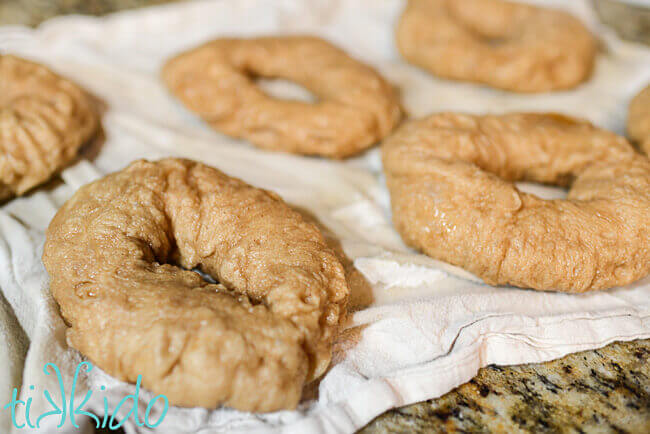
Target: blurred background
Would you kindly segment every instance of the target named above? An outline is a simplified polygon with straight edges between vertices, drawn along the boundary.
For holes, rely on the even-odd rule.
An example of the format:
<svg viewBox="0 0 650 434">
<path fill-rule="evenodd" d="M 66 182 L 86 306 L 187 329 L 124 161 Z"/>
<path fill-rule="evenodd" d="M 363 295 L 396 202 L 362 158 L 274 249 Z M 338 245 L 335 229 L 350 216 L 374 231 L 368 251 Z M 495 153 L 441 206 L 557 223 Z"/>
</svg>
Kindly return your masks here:
<svg viewBox="0 0 650 434">
<path fill-rule="evenodd" d="M 181 0 L 0 0 L 0 25 L 19 24 L 34 26 L 47 19 L 58 15 L 75 14 L 102 15 L 120 10 L 163 4 Z"/>
<path fill-rule="evenodd" d="M 363 430 L 364 434 L 395 432 L 441 432 L 448 429 L 468 432 L 489 431 L 491 427 L 517 426 L 529 431 L 577 430 L 581 427 L 597 427 L 607 431 L 633 431 L 645 427 L 650 431 L 650 398 L 649 379 L 650 339 L 624 343 L 615 343 L 599 350 L 573 354 L 553 362 L 506 367 L 489 366 L 481 370 L 473 380 L 441 397 L 387 412 L 376 419 Z M 35 26 L 52 17 L 69 14 L 102 15 L 122 10 L 191 0 L 0 0 L 0 25 L 20 25 Z M 622 38 L 650 44 L 650 0 L 592 0 L 600 20 L 615 29 Z M 627 374 L 631 372 L 637 373 L 639 378 L 646 378 L 642 384 Z M 608 427 L 601 425 L 601 420 L 617 423 Z M 550 382 L 548 378 L 561 382 L 560 386 Z M 496 409 L 497 413 L 486 411 L 487 408 Z M 555 426 L 548 426 L 549 421 L 556 422 Z M 576 402 L 580 405 L 563 405 Z"/>
<path fill-rule="evenodd" d="M 19 24 L 34 26 L 47 19 L 58 15 L 75 14 L 102 15 L 121 10 L 189 0 L 0 0 L 0 25 Z M 650 0 L 592 0 L 601 21 L 612 27 L 624 38 L 650 44 Z"/>
</svg>

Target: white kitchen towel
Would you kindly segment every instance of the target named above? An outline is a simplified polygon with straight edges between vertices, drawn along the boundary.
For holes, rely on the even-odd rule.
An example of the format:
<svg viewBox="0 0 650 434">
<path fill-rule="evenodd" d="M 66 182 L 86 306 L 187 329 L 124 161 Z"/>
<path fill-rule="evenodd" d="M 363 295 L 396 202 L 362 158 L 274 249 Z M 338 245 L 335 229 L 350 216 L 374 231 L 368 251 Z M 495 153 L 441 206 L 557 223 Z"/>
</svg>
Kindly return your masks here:
<svg viewBox="0 0 650 434">
<path fill-rule="evenodd" d="M 236 1 L 200 1 L 120 13 L 105 18 L 65 17 L 50 20 L 34 30 L 20 27 L 0 27 L 0 50 L 36 59 L 85 86 L 97 98 L 102 114 L 102 134 L 84 150 L 81 161 L 63 173 L 63 185 L 44 187 L 27 197 L 13 200 L 0 210 L 0 288 L 11 309 L 0 310 L 0 347 L 16 341 L 23 331 L 30 341 L 27 357 L 19 350 L 0 353 L 0 357 L 11 357 L 14 368 L 24 363 L 20 398 L 30 402 L 32 417 L 53 409 L 43 395 L 46 389 L 60 406 L 59 382 L 69 400 L 76 367 L 84 359 L 66 344 L 64 323 L 48 290 L 47 276 L 40 259 L 46 226 L 57 209 L 79 186 L 103 174 L 122 168 L 133 159 L 181 156 L 200 160 L 253 184 L 277 192 L 291 204 L 308 211 L 326 228 L 330 238 L 341 246 L 356 268 L 350 317 L 336 343 L 332 366 L 316 387 L 309 388 L 298 410 L 255 415 L 224 408 L 215 410 L 171 408 L 155 431 L 165 433 L 203 433 L 260 431 L 346 433 L 356 430 L 387 409 L 438 396 L 471 378 L 481 366 L 546 361 L 577 351 L 599 347 L 613 341 L 650 337 L 650 277 L 627 287 L 591 294 L 571 295 L 489 286 L 467 273 L 407 249 L 390 224 L 389 196 L 383 184 L 378 149 L 344 162 L 266 152 L 212 131 L 169 96 L 159 79 L 160 66 L 170 55 L 216 36 L 303 33 L 322 35 L 378 69 L 399 88 L 406 109 L 413 117 L 445 109 L 480 113 L 516 110 L 555 111 L 583 117 L 622 134 L 628 101 L 650 78 L 650 49 L 624 42 L 598 24 L 588 1 L 549 1 L 544 3 L 564 7 L 583 18 L 603 40 L 594 76 L 575 90 L 550 94 L 522 95 L 438 79 L 403 62 L 393 46 L 393 26 L 404 4 L 399 0 L 244 0 Z M 76 384 L 77 407 L 88 392 L 93 392 L 84 407 L 100 415 L 113 412 L 121 399 L 135 392 L 135 387 L 115 380 L 95 367 L 89 373 L 82 369 Z M 90 428 L 90 418 L 52 415 L 41 419 L 41 432 L 74 432 Z M 284 96 L 303 97 L 300 89 L 283 82 L 266 82 L 268 92 Z M 563 195 L 561 190 L 525 185 L 521 187 L 545 197 Z M 140 422 L 154 394 L 140 390 L 138 403 Z M 164 416 L 162 401 L 156 401 L 149 416 L 152 423 Z M 150 431 L 133 423 L 133 416 L 125 426 L 129 433 Z M 14 383 L 0 383 L 0 398 L 6 399 Z M 17 407 L 16 423 L 25 423 L 24 406 Z M 123 417 L 132 407 L 131 401 L 116 412 Z M 14 314 L 24 331 L 15 330 Z"/>
<path fill-rule="evenodd" d="M 11 400 L 14 389 L 20 390 L 21 384 L 22 371 L 27 348 L 27 340 L 24 333 L 6 300 L 0 294 L 0 367 L 2 367 L 2 371 L 0 371 L 0 402 L 3 406 Z M 11 416 L 9 412 L 5 411 L 0 411 L 0 428 L 4 428 L 6 432 L 11 423 Z"/>
</svg>

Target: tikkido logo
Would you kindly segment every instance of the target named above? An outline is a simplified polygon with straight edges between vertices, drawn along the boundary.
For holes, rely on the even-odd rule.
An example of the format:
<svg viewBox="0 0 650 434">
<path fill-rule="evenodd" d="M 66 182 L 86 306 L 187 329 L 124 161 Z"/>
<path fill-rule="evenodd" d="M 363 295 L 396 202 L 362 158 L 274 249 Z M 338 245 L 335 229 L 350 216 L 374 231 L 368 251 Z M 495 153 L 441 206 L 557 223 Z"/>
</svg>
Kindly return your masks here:
<svg viewBox="0 0 650 434">
<path fill-rule="evenodd" d="M 119 428 L 133 415 L 134 423 L 140 427 L 154 428 L 160 425 L 168 412 L 169 406 L 168 398 L 162 394 L 154 396 L 147 406 L 142 420 L 140 420 L 138 413 L 139 394 L 142 376 L 138 375 L 135 387 L 135 393 L 124 396 L 111 412 L 109 408 L 107 398 L 103 396 L 103 411 L 104 415 L 102 421 L 98 416 L 82 409 L 94 392 L 89 389 L 79 405 L 75 408 L 75 391 L 81 368 L 85 367 L 88 373 L 94 368 L 88 361 L 77 364 L 70 391 L 70 396 L 66 397 L 61 371 L 55 363 L 48 363 L 44 365 L 43 370 L 46 375 L 55 374 L 58 382 L 60 398 L 58 406 L 48 390 L 43 391 L 44 398 L 48 401 L 52 409 L 37 416 L 30 414 L 33 397 L 27 397 L 26 401 L 17 399 L 18 392 L 17 387 L 13 389 L 11 401 L 2 408 L 11 412 L 11 420 L 16 429 L 39 429 L 43 419 L 48 418 L 60 417 L 57 428 L 62 428 L 68 419 L 73 427 L 80 428 L 75 418 L 79 416 L 86 416 L 93 420 L 96 428 L 107 428 L 114 430 Z M 155 403 L 159 400 L 165 405 L 157 421 L 151 423 L 150 418 L 150 413 Z M 133 401 L 133 406 L 124 417 L 120 420 L 115 416 L 129 400 Z M 17 423 L 16 414 L 21 411 L 21 406 L 24 407 L 24 423 Z M 30 385 L 29 390 L 34 391 L 35 387 Z M 106 390 L 105 386 L 100 386 L 101 391 Z"/>
</svg>

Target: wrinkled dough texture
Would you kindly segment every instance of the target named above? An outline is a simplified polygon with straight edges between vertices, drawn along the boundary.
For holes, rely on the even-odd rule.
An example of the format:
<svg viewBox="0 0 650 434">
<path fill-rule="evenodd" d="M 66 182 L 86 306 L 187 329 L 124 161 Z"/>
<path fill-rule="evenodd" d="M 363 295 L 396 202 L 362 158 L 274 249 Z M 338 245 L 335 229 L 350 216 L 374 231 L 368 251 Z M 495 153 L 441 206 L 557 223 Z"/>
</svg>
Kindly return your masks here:
<svg viewBox="0 0 650 434">
<path fill-rule="evenodd" d="M 122 380 L 134 382 L 140 374 L 144 386 L 168 397 L 172 405 L 213 407 L 223 404 L 245 411 L 269 411 L 296 407 L 304 383 L 323 374 L 330 361 L 332 343 L 344 310 L 349 291 L 341 263 L 325 243 L 320 231 L 273 194 L 247 185 L 212 168 L 186 160 L 168 159 L 155 162 L 139 161 L 120 171 L 81 188 L 58 212 L 48 228 L 43 260 L 51 279 L 51 290 L 69 326 L 68 342 L 104 370 Z M 212 275 L 220 284 L 208 284 L 193 268 Z"/>
<path fill-rule="evenodd" d="M 218 39 L 175 57 L 164 66 L 162 76 L 169 89 L 187 107 L 198 114 L 215 129 L 231 136 L 246 139 L 263 149 L 336 158 L 347 157 L 364 150 L 384 137 L 394 128 L 401 118 L 401 110 L 395 90 L 373 69 L 353 59 L 340 49 L 319 38 L 298 36 L 248 39 Z M 275 99 L 263 92 L 255 83 L 255 77 L 286 79 L 305 87 L 319 99 L 314 103 Z"/>
<path fill-rule="evenodd" d="M 76 85 L 52 72 L 43 66 L 11 55 L 0 55 L 0 201 L 23 193 L 46 181 L 74 158 L 80 146 L 90 138 L 97 126 L 97 117 L 88 96 Z"/>
<path fill-rule="evenodd" d="M 630 104 L 629 109 L 627 127 L 629 137 L 635 142 L 638 143 L 639 147 L 646 155 L 650 156 L 650 85 L 649 85 L 633 98 Z"/>
<path fill-rule="evenodd" d="M 500 116 L 479 116 L 444 113 L 404 124 L 385 141 L 382 150 L 383 163 L 391 198 L 394 224 L 406 243 L 435 258 L 463 267 L 493 285 L 510 285 L 541 290 L 581 292 L 624 285 L 646 276 L 650 271 L 650 161 L 636 152 L 625 139 L 585 122 L 554 114 L 511 114 Z M 518 190 L 511 182 L 521 180 L 571 187 L 566 200 L 544 200 Z"/>
<path fill-rule="evenodd" d="M 596 41 L 587 28 L 576 18 L 562 11 L 499 0 L 410 0 L 397 25 L 396 36 L 398 49 L 406 60 L 440 77 L 481 83 L 492 87 L 519 92 L 543 92 L 571 88 L 586 80 L 592 71 L 597 48 Z"/>
</svg>

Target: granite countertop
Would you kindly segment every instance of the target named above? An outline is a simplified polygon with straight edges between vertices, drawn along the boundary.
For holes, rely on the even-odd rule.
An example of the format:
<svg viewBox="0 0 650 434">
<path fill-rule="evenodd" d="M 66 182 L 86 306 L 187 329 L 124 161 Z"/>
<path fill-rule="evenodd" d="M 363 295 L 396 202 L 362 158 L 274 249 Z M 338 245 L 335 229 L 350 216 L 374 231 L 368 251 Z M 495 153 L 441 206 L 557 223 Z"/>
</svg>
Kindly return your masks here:
<svg viewBox="0 0 650 434">
<path fill-rule="evenodd" d="M 472 432 L 587 432 L 650 433 L 650 339 L 615 343 L 600 349 L 572 354 L 552 362 L 513 366 L 491 366 L 481 369 L 476 378 L 441 397 L 390 411 L 378 417 L 360 432 L 364 434 L 403 432 L 445 432 L 449 431 Z"/>
<path fill-rule="evenodd" d="M 47 19 L 58 15 L 71 14 L 81 14 L 100 15 L 124 9 L 168 3 L 182 0 L 0 0 L 0 25 L 19 24 L 34 26 Z"/>
<path fill-rule="evenodd" d="M 650 340 L 613 343 L 601 349 L 572 354 L 552 362 L 504 367 L 490 366 L 480 370 L 476 378 L 441 397 L 390 411 L 378 417 L 362 430 L 363 434 L 397 432 L 590 432 L 650 432 Z M 166 3 L 179 0 L 0 0 L 0 25 L 11 24 L 36 25 L 45 19 L 62 14 L 77 13 L 98 15 L 126 8 Z M 599 14 L 620 16 L 622 10 L 611 0 L 595 0 L 601 4 Z M 647 28 L 630 36 L 638 40 L 650 41 L 650 32 Z M 623 27 L 629 32 L 631 26 Z"/>
</svg>

